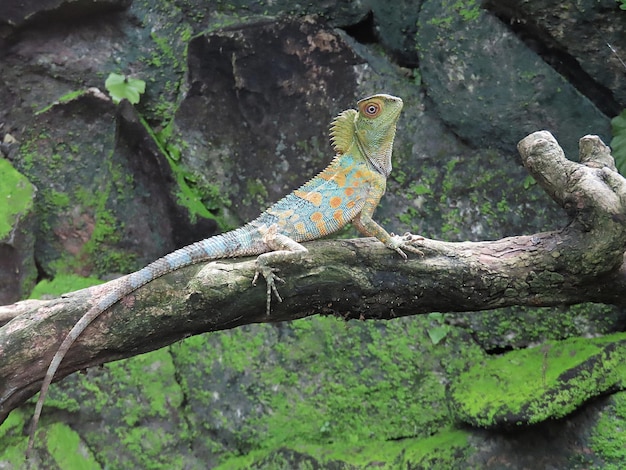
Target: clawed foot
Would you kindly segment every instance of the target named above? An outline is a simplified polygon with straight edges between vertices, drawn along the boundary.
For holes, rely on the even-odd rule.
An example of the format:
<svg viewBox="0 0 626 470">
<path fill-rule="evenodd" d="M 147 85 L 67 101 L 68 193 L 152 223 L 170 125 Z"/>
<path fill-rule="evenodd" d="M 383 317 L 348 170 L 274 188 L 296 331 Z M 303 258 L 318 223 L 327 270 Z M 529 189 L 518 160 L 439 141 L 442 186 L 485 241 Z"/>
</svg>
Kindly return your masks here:
<svg viewBox="0 0 626 470">
<path fill-rule="evenodd" d="M 391 249 L 395 250 L 403 259 L 407 260 L 407 255 L 403 250 L 422 256 L 424 256 L 424 253 L 413 245 L 415 243 L 425 239 L 424 237 L 407 232 L 401 236 L 391 233 L 391 239 L 390 244 L 387 246 Z"/>
<path fill-rule="evenodd" d="M 282 303 L 282 299 L 276 287 L 276 281 L 282 283 L 286 282 L 274 273 L 278 270 L 277 269 L 257 263 L 256 272 L 254 277 L 252 283 L 255 287 L 260 274 L 265 278 L 267 286 L 267 292 L 266 315 L 268 316 L 270 315 L 271 301 L 272 291 L 278 301 Z"/>
</svg>

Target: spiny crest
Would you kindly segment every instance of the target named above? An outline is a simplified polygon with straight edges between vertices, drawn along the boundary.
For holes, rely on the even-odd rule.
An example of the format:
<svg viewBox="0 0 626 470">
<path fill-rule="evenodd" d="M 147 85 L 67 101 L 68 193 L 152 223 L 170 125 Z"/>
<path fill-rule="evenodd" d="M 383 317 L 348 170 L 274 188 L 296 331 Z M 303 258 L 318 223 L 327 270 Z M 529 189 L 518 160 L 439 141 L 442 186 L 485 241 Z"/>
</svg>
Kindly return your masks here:
<svg viewBox="0 0 626 470">
<path fill-rule="evenodd" d="M 339 114 L 332 122 L 330 128 L 331 143 L 337 154 L 343 154 L 347 152 L 352 143 L 355 132 L 355 120 L 357 115 L 357 111 L 353 109 L 348 109 Z"/>
</svg>

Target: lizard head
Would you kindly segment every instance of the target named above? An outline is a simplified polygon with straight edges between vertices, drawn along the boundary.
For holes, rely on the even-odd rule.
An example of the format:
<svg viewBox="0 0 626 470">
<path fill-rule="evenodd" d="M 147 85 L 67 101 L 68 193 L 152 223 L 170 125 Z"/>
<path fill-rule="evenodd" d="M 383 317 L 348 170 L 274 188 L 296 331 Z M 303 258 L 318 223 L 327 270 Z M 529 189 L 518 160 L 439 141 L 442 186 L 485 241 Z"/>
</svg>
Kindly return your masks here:
<svg viewBox="0 0 626 470">
<path fill-rule="evenodd" d="M 397 97 L 385 94 L 378 94 L 363 99 L 358 102 L 358 112 L 355 118 L 355 135 L 358 147 L 371 164 L 384 176 L 388 176 L 392 169 L 391 158 L 393 144 L 396 131 L 396 124 L 403 106 L 403 100 Z"/>
</svg>

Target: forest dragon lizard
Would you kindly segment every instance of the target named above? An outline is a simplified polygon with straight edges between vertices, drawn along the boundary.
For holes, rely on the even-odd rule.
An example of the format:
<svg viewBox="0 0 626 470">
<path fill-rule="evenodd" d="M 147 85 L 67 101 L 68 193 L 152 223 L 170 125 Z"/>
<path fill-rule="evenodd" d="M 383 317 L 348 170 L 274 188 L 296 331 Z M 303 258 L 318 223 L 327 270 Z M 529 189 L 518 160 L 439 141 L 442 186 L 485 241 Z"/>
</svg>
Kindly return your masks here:
<svg viewBox="0 0 626 470">
<path fill-rule="evenodd" d="M 405 251 L 422 254 L 413 244 L 423 238 L 408 233 L 403 236 L 391 235 L 373 220 L 372 216 L 386 188 L 386 179 L 392 170 L 391 157 L 397 122 L 403 106 L 402 99 L 385 94 L 378 94 L 357 102 L 358 110 L 350 109 L 339 114 L 331 124 L 331 140 L 336 156 L 322 172 L 263 212 L 258 218 L 238 229 L 208 238 L 177 250 L 155 261 L 144 268 L 117 280 L 113 288 L 88 310 L 72 328 L 53 357 L 42 383 L 31 426 L 27 455 L 32 451 L 35 433 L 49 386 L 66 353 L 91 322 L 113 305 L 142 286 L 166 274 L 192 264 L 218 259 L 258 255 L 253 285 L 261 274 L 267 281 L 267 313 L 269 314 L 272 291 L 281 302 L 275 283 L 282 280 L 274 274 L 273 264 L 282 261 L 298 261 L 308 250 L 299 243 L 320 238 L 337 231 L 350 222 L 362 235 L 375 237 L 406 260 Z"/>
</svg>

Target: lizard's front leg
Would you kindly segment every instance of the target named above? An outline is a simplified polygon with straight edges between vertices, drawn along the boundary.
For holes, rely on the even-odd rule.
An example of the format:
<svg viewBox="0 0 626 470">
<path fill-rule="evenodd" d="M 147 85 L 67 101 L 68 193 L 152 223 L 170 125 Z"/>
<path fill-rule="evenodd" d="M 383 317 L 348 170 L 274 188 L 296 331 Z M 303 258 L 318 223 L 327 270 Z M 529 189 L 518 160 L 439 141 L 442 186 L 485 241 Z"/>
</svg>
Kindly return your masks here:
<svg viewBox="0 0 626 470">
<path fill-rule="evenodd" d="M 273 225 L 263 232 L 263 240 L 272 251 L 259 255 L 256 260 L 256 272 L 252 282 L 254 286 L 260 274 L 265 278 L 267 285 L 267 290 L 266 313 L 269 317 L 271 304 L 271 294 L 273 292 L 279 302 L 283 302 L 276 287 L 276 281 L 283 282 L 285 281 L 275 274 L 276 268 L 271 267 L 276 263 L 284 261 L 295 262 L 300 260 L 308 251 L 304 246 L 292 239 L 278 232 L 278 225 Z"/>
<path fill-rule="evenodd" d="M 380 241 L 388 248 L 394 250 L 406 260 L 407 256 L 403 250 L 424 256 L 422 252 L 413 244 L 425 238 L 418 235 L 414 235 L 407 232 L 402 236 L 390 234 L 382 227 L 372 219 L 372 216 L 375 206 L 371 201 L 367 201 L 362 211 L 350 222 L 362 235 L 375 237 Z"/>
</svg>

